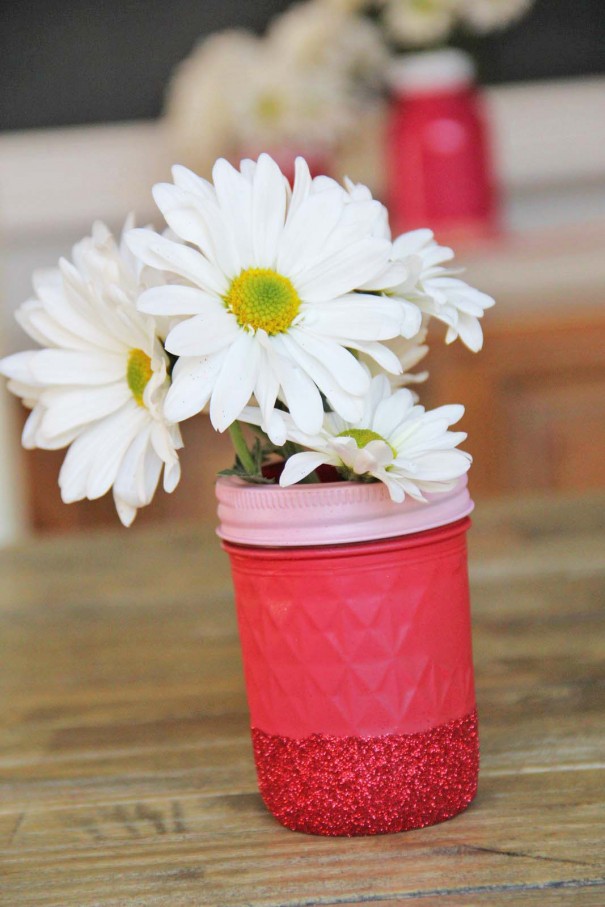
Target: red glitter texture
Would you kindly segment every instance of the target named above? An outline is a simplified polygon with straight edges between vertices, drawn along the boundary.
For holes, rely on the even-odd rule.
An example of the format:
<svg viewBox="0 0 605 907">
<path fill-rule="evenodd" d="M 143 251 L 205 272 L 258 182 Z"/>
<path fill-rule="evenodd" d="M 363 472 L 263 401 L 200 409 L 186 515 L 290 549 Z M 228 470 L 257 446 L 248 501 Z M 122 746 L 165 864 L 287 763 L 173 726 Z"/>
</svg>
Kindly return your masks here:
<svg viewBox="0 0 605 907">
<path fill-rule="evenodd" d="M 251 729 L 260 790 L 266 806 L 283 825 L 293 830 L 328 836 L 356 836 L 397 832 L 439 823 L 463 811 L 476 795 L 479 762 L 477 716 L 475 709 L 467 715 L 421 733 L 367 737 L 339 737 L 317 733 L 301 739 L 268 734 L 257 728 Z"/>
</svg>

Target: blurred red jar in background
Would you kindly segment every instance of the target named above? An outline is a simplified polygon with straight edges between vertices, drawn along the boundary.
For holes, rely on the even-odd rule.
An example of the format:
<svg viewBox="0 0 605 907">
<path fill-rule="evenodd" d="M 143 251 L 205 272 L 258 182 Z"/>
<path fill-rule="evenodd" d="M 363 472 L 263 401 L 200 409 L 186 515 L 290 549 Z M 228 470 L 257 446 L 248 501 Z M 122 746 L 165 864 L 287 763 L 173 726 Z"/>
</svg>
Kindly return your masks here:
<svg viewBox="0 0 605 907">
<path fill-rule="evenodd" d="M 393 95 L 387 134 L 386 162 L 387 172 L 387 202 L 394 234 L 422 227 L 430 227 L 441 240 L 459 240 L 493 235 L 498 228 L 497 201 L 487 126 L 483 114 L 481 98 L 475 84 L 474 64 L 466 53 L 454 49 L 405 55 L 394 63 L 391 80 Z"/>
</svg>

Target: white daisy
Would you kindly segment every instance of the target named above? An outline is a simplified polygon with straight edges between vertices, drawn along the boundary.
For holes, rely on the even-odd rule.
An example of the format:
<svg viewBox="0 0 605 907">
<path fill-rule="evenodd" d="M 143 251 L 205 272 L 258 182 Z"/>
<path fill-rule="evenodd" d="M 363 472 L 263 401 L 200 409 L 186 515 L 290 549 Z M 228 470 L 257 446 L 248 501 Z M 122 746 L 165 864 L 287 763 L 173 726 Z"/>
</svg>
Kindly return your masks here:
<svg viewBox="0 0 605 907">
<path fill-rule="evenodd" d="M 306 162 L 298 157 L 293 191 L 271 157 L 262 154 L 258 162 L 244 161 L 239 172 L 223 159 L 214 165 L 214 186 L 182 167 L 173 168 L 174 183 L 155 186 L 154 196 L 171 229 L 185 242 L 181 245 L 149 230 L 132 230 L 127 238 L 133 252 L 146 264 L 175 274 L 188 285 L 159 287 L 144 292 L 138 304 L 143 312 L 182 318 L 167 335 L 166 349 L 180 357 L 174 369 L 165 411 L 169 418 L 178 422 L 199 412 L 210 399 L 210 419 L 219 432 L 235 421 L 254 393 L 262 413 L 264 427 L 276 444 L 284 443 L 285 425 L 275 404 L 279 394 L 300 431 L 319 432 L 323 418 L 322 392 L 335 411 L 350 421 L 361 417 L 370 376 L 349 349 L 361 349 L 397 373 L 400 363 L 380 342 L 402 334 L 404 319 L 399 301 L 355 291 L 386 269 L 391 253 L 391 242 L 371 232 L 383 206 L 371 199 L 355 201 L 330 181 L 312 180 Z M 419 329 L 420 312 L 417 323 L 407 329 L 411 336 Z"/>
<path fill-rule="evenodd" d="M 482 348 L 483 336 L 479 320 L 486 309 L 494 305 L 493 298 L 473 288 L 455 276 L 460 271 L 443 266 L 455 255 L 450 248 L 439 246 L 434 240 L 432 231 L 424 228 L 403 234 L 393 242 L 393 258 L 405 267 L 406 278 L 396 286 L 392 286 L 388 291 L 393 298 L 399 298 L 405 303 L 414 302 L 425 314 L 433 317 L 447 325 L 446 342 L 451 344 L 458 336 L 468 348 L 475 352 Z"/>
<path fill-rule="evenodd" d="M 167 422 L 163 414 L 163 403 L 169 384 L 168 359 L 156 334 L 155 320 L 136 311 L 136 298 L 141 289 L 140 277 L 127 249 L 119 249 L 105 225 L 95 224 L 92 235 L 73 248 L 73 264 L 63 259 L 57 268 L 33 278 L 37 297 L 23 304 L 16 315 L 21 325 L 44 349 L 18 353 L 0 361 L 0 372 L 10 378 L 9 387 L 32 411 L 23 430 L 24 447 L 54 449 L 70 446 L 58 478 L 63 500 L 67 503 L 87 498 L 96 499 L 112 488 L 119 519 L 130 526 L 138 508 L 150 502 L 164 466 L 164 489 L 169 492 L 175 489 L 181 473 L 176 450 L 182 445 L 178 427 Z"/>
<path fill-rule="evenodd" d="M 346 422 L 334 413 L 325 414 L 321 431 L 312 436 L 301 432 L 289 417 L 285 416 L 289 440 L 310 449 L 292 456 L 287 460 L 279 484 L 286 486 L 299 482 L 322 464 L 333 465 L 349 479 L 377 479 L 386 485 L 393 501 L 402 502 L 407 494 L 416 500 L 425 501 L 424 494 L 450 490 L 460 476 L 467 472 L 471 463 L 470 455 L 454 448 L 467 437 L 465 432 L 451 432 L 446 429 L 462 417 L 465 409 L 460 405 L 443 406 L 428 412 L 421 405 L 416 405 L 412 393 L 404 388 L 393 392 L 385 375 L 373 377 L 362 418 L 354 423 Z M 260 424 L 260 412 L 252 407 L 247 407 L 241 418 L 252 424 Z"/>
<path fill-rule="evenodd" d="M 214 162 L 220 155 L 236 155 L 242 143 L 240 116 L 242 103 L 241 98 L 249 95 L 251 78 L 261 68 L 265 53 L 262 39 L 243 29 L 228 29 L 207 35 L 176 68 L 167 87 L 165 113 L 167 139 L 180 159 L 204 173 L 210 173 Z"/>
<path fill-rule="evenodd" d="M 301 66 L 293 66 L 291 59 L 270 46 L 263 46 L 255 67 L 251 67 L 245 84 L 232 100 L 233 114 L 237 129 L 238 150 L 273 148 L 280 150 L 294 149 L 318 156 L 328 155 L 340 138 L 351 133 L 354 127 L 354 113 L 347 95 L 348 85 L 342 73 L 316 66 L 308 71 Z"/>
<path fill-rule="evenodd" d="M 461 0 L 461 4 L 459 14 L 463 21 L 475 31 L 481 35 L 497 29 L 501 29 L 506 27 L 523 16 L 533 4 L 535 0 Z"/>
<path fill-rule="evenodd" d="M 445 41 L 455 24 L 456 8 L 459 0 L 378 0 L 384 6 L 383 19 L 387 33 L 394 39 L 408 46 L 420 46 L 434 44 Z"/>
<path fill-rule="evenodd" d="M 291 6 L 271 22 L 267 35 L 267 47 L 273 55 L 281 56 L 291 69 L 295 69 L 308 76 L 314 70 L 320 75 L 335 76 L 344 82 L 344 98 L 363 84 L 366 90 L 382 85 L 389 55 L 378 27 L 366 18 L 352 14 L 352 9 L 324 0 L 305 0 Z"/>
<path fill-rule="evenodd" d="M 275 155 L 292 163 L 297 152 L 313 158 L 333 157 L 335 149 L 359 131 L 359 118 L 371 100 L 372 110 L 382 87 L 388 55 L 378 28 L 365 19 L 328 5 L 324 0 L 306 0 L 273 19 L 265 37 L 257 37 L 243 30 L 228 30 L 207 36 L 176 69 L 167 92 L 166 114 L 170 140 L 182 161 L 207 175 L 215 159 L 222 155 L 233 160 L 258 154 L 261 149 L 272 149 Z"/>
</svg>

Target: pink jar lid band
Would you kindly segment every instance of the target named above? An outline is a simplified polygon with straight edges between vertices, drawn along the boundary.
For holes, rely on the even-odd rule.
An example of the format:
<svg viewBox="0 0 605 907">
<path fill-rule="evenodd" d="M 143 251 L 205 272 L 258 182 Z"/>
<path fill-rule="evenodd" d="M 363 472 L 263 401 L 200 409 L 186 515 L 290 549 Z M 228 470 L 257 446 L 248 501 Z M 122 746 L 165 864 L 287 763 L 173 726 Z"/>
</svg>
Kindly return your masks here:
<svg viewBox="0 0 605 907">
<path fill-rule="evenodd" d="M 467 488 L 467 476 L 462 476 L 451 491 L 428 495 L 426 504 L 407 497 L 402 504 L 393 503 L 383 483 L 369 483 L 339 482 L 287 487 L 249 484 L 236 477 L 220 477 L 216 484 L 219 524 L 217 534 L 227 541 L 238 544 L 265 547 L 302 547 L 360 542 L 416 533 L 454 522 L 468 515 L 474 507 Z"/>
</svg>

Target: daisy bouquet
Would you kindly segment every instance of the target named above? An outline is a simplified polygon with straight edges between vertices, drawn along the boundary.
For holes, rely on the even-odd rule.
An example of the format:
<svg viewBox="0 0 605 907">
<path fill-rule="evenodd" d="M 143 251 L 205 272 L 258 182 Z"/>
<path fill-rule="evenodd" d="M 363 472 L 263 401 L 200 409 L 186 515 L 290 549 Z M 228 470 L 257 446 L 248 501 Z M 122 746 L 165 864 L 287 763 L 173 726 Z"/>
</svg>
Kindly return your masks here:
<svg viewBox="0 0 605 907">
<path fill-rule="evenodd" d="M 427 324 L 432 318 L 447 325 L 446 343 L 459 339 L 474 352 L 482 347 L 481 317 L 494 300 L 465 283 L 451 266 L 452 250 L 438 245 L 429 230 L 418 230 L 392 239 L 385 207 L 364 186 L 311 175 L 305 161 L 298 157 L 292 187 L 272 158 L 263 153 L 257 161 L 243 160 L 238 170 L 222 158 L 214 164 L 212 183 L 181 166 L 173 167 L 173 182 L 154 186 L 153 196 L 168 225 L 162 233 L 127 222 L 119 241 L 100 223 L 74 248 L 71 262 L 62 258 L 57 268 L 34 275 L 35 295 L 16 312 L 20 325 L 42 348 L 13 354 L 0 361 L 0 372 L 9 379 L 9 387 L 31 411 L 22 434 L 25 448 L 68 448 L 58 480 L 64 502 L 98 498 L 112 489 L 119 520 L 130 526 L 139 508 L 150 503 L 161 478 L 165 492 L 173 491 L 180 479 L 181 422 L 206 411 L 215 431 L 232 433 L 236 461 L 229 471 L 250 482 L 314 482 L 327 464 L 333 478 L 385 484 L 393 501 L 424 500 L 425 493 L 447 491 L 470 467 L 471 457 L 457 448 L 466 435 L 449 429 L 462 418 L 463 406 L 448 405 L 426 412 L 412 388 L 427 376 L 410 371 L 423 359 Z"/>
<path fill-rule="evenodd" d="M 323 0 L 326 4 L 341 9 L 347 8 L 352 12 L 373 14 L 383 27 L 387 39 L 394 44 L 412 48 L 441 46 L 447 43 L 453 34 L 472 34 L 480 36 L 507 28 L 525 15 L 533 5 L 536 0 Z"/>
</svg>

